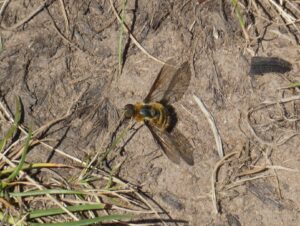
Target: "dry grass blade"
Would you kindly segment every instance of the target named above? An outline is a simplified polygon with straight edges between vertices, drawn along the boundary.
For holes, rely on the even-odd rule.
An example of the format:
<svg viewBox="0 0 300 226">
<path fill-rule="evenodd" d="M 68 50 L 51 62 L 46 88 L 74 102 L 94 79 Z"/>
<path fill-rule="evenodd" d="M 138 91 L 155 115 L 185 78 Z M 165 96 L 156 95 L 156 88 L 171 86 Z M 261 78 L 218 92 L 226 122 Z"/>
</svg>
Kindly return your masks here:
<svg viewBox="0 0 300 226">
<path fill-rule="evenodd" d="M 1 18 L 3 13 L 10 2 L 12 0 L 5 0 L 2 5 L 0 11 L 0 18 Z"/>
<path fill-rule="evenodd" d="M 247 178 L 240 179 L 232 183 L 231 183 L 224 188 L 224 190 L 229 190 L 235 188 L 235 187 L 240 186 L 245 183 L 251 181 L 261 179 L 273 177 L 271 175 L 267 174 L 266 175 L 262 174 L 263 175 L 254 176 Z"/>
<path fill-rule="evenodd" d="M 220 209 L 218 205 L 216 190 L 216 185 L 218 172 L 220 168 L 225 162 L 227 159 L 237 154 L 239 154 L 239 152 L 233 152 L 226 155 L 218 162 L 217 163 L 214 168 L 211 179 L 212 192 L 211 196 L 213 204 L 214 209 L 216 214 L 220 213 Z"/>
<path fill-rule="evenodd" d="M 74 43 L 70 40 L 60 31 L 55 22 L 53 18 L 48 9 L 46 10 L 51 22 L 53 26 L 53 27 L 59 36 L 66 42 L 71 46 L 84 53 L 89 55 L 93 55 L 87 51 L 82 50 L 78 45 Z"/>
<path fill-rule="evenodd" d="M 218 153 L 220 158 L 222 158 L 224 155 L 224 153 L 222 145 L 222 141 L 214 119 L 210 112 L 207 109 L 203 102 L 197 96 L 193 95 L 193 97 L 199 107 L 204 114 L 208 121 L 213 132 L 216 144 Z"/>
<path fill-rule="evenodd" d="M 60 0 L 59 3 L 60 1 L 61 8 L 63 15 L 65 23 L 65 28 L 67 35 L 69 32 L 69 21 L 66 10 L 64 2 L 64 0 Z"/>
<path fill-rule="evenodd" d="M 286 23 L 286 25 L 292 24 L 299 34 L 300 32 L 300 31 L 298 27 L 297 27 L 295 23 L 297 22 L 297 18 L 296 18 L 292 15 L 287 12 L 285 8 L 284 9 L 282 4 L 279 4 L 277 3 L 273 0 L 268 0 L 275 8 L 278 12 L 281 17 L 283 17 Z"/>
<path fill-rule="evenodd" d="M 53 0 L 47 0 L 45 1 L 38 7 L 33 11 L 25 18 L 14 25 L 10 27 L 6 27 L 2 25 L 5 29 L 10 30 L 14 30 L 18 28 L 28 22 L 32 19 L 39 13 L 47 7 L 52 4 Z M 1 13 L 3 13 L 2 11 Z"/>
<path fill-rule="evenodd" d="M 277 146 L 282 145 L 292 138 L 296 136 L 300 135 L 299 131 L 287 131 L 285 135 L 280 136 L 274 141 L 268 141 L 259 136 L 255 130 L 251 122 L 251 115 L 256 112 L 263 109 L 270 107 L 274 105 L 284 104 L 289 102 L 296 101 L 300 99 L 300 95 L 296 95 L 296 96 L 287 97 L 285 98 L 281 98 L 275 101 L 271 100 L 267 100 L 263 102 L 258 106 L 249 110 L 246 117 L 247 121 L 248 128 L 252 135 L 262 144 L 270 146 Z"/>
<path fill-rule="evenodd" d="M 271 169 L 276 169 L 283 170 L 291 172 L 299 172 L 299 169 L 294 169 L 287 167 L 280 166 L 276 165 L 272 165 L 270 166 L 266 166 L 266 168 Z"/>
<path fill-rule="evenodd" d="M 61 180 L 55 180 L 56 184 L 55 189 L 46 189 L 43 184 L 38 182 L 30 176 L 30 167 L 29 168 L 25 165 L 21 169 L 19 174 L 23 179 L 23 181 L 13 181 L 10 183 L 10 187 L 21 186 L 24 191 L 18 195 L 22 195 L 31 194 L 32 201 L 41 199 L 35 194 L 46 196 L 42 198 L 55 205 L 54 208 L 50 209 L 40 210 L 43 212 L 36 212 L 39 217 L 35 220 L 43 220 L 39 218 L 49 217 L 53 214 L 59 214 L 66 219 L 63 213 L 68 213 L 70 219 L 79 223 L 82 218 L 74 214 L 74 211 L 84 211 L 78 209 L 74 203 L 86 203 L 87 206 L 91 203 L 97 204 L 102 203 L 102 198 L 103 198 L 110 202 L 105 207 L 111 210 L 132 213 L 139 215 L 145 214 L 154 215 L 161 220 L 162 224 L 166 225 L 159 215 L 163 213 L 163 211 L 156 211 L 148 199 L 143 196 L 135 187 L 104 171 L 81 160 L 70 155 L 65 154 L 63 151 L 56 149 L 42 141 L 37 139 L 31 144 L 41 144 L 53 151 L 73 160 L 74 161 L 79 163 L 84 167 L 90 166 L 86 170 L 86 176 L 81 176 L 76 184 L 76 188 L 81 190 L 80 195 L 74 194 L 74 201 L 66 201 L 60 197 L 59 201 L 55 197 L 62 195 L 65 196 L 64 192 L 71 192 L 73 186 L 69 184 L 65 179 L 58 177 Z M 46 130 L 54 124 L 63 120 L 72 113 L 72 106 L 64 116 L 52 121 L 41 127 L 35 131 L 35 136 Z M 89 189 L 95 187 L 88 184 L 95 181 L 107 181 L 108 186 L 105 190 L 97 189 Z M 14 120 L 8 111 L 0 101 L 1 109 L 5 116 L 4 118 L 11 124 L 14 123 Z M 4 155 L 0 153 L 0 157 L 5 163 L 11 167 L 10 171 L 16 168 L 16 165 L 8 158 Z M 28 134 L 21 124 L 17 126 L 24 134 Z M 115 143 L 111 148 L 117 148 L 121 139 L 117 139 Z M 118 217 L 114 219 L 112 214 L 111 217 L 107 216 L 107 218 L 113 221 L 118 221 Z M 92 209 L 89 212 L 90 217 L 96 219 Z M 46 165 L 45 163 L 44 167 L 57 167 L 58 165 L 54 164 Z M 25 190 L 32 190 L 32 186 L 38 190 L 26 193 Z M 10 173 L 3 171 L 2 177 Z M 112 196 L 114 200 L 118 200 L 118 205 L 115 201 L 111 202 Z M 89 180 L 89 176 L 93 176 L 93 180 Z M 37 163 L 30 166 L 38 167 Z M 97 174 L 90 173 L 96 170 Z M 5 149 L 4 154 L 9 153 Z M 18 193 L 10 193 L 14 196 Z M 78 181 L 87 180 L 83 183 Z M 72 170 L 77 170 L 73 166 Z M 68 190 L 64 189 L 67 185 Z M 39 166 L 43 168 L 43 164 Z M 26 218 L 25 223 L 28 219 L 30 218 Z M 73 205 L 68 205 L 72 203 L 73 202 Z M 62 181 L 61 185 L 59 181 Z M 0 216 L 2 213 L 0 210 Z M 25 169 L 27 173 L 24 172 Z"/>
<path fill-rule="evenodd" d="M 64 205 L 60 203 L 57 199 L 52 196 L 48 194 L 47 193 L 48 198 L 58 205 L 58 206 L 71 216 L 74 220 L 78 220 L 78 218 L 64 207 Z M 20 176 L 23 177 L 24 177 L 36 187 L 40 190 L 45 190 L 45 187 L 41 185 L 24 172 L 22 171 L 20 171 Z M 6 163 L 10 165 L 10 166 L 15 168 L 17 166 L 8 159 L 0 153 L 0 157 L 1 155 L 2 159 L 4 159 Z"/>
<path fill-rule="evenodd" d="M 270 0 L 256 1 L 249 1 L 231 0 L 232 9 L 233 9 L 239 22 L 245 38 L 248 44 L 249 43 L 247 50 L 252 54 L 257 53 L 258 49 L 255 51 L 250 48 L 257 44 L 255 48 L 259 48 L 259 44 L 266 34 L 267 30 L 277 35 L 278 38 L 283 38 L 291 42 L 296 45 L 299 45 L 300 30 L 299 27 L 300 16 L 299 3 L 296 1 L 291 1 L 287 0 L 281 1 Z M 263 23 L 263 27 L 259 26 Z"/>
<path fill-rule="evenodd" d="M 122 19 L 119 15 L 114 5 L 112 0 L 109 0 L 114 13 L 118 20 L 125 29 L 129 35 L 130 38 L 135 45 L 144 53 L 150 58 L 157 62 L 161 64 L 165 64 L 167 62 L 162 61 L 148 53 L 148 51 L 144 49 L 141 45 L 136 39 L 130 32 L 127 26 L 122 20 Z"/>
</svg>

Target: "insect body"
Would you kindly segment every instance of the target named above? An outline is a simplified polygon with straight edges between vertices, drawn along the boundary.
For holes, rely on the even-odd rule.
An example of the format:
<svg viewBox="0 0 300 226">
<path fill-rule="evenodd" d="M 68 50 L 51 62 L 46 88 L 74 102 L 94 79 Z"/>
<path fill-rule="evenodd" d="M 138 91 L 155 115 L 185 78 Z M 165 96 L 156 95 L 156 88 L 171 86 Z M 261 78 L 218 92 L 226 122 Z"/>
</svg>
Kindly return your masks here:
<svg viewBox="0 0 300 226">
<path fill-rule="evenodd" d="M 132 118 L 138 122 L 144 122 L 168 158 L 175 163 L 178 164 L 181 158 L 190 165 L 194 165 L 193 154 L 193 149 L 189 142 L 180 132 L 175 126 L 177 121 L 177 117 L 175 113 L 174 108 L 170 105 L 180 99 L 189 86 L 191 75 L 189 64 L 185 61 L 178 69 L 168 64 L 165 64 L 159 73 L 156 79 L 143 103 L 129 104 L 125 105 L 125 118 Z"/>
<path fill-rule="evenodd" d="M 134 120 L 138 122 L 146 122 L 149 124 L 158 128 L 162 131 L 167 130 L 171 127 L 171 115 L 170 115 L 168 110 L 163 104 L 156 102 L 152 103 L 147 103 L 149 104 L 141 103 L 136 103 L 135 105 L 129 104 L 125 106 L 125 111 L 129 114 L 128 116 L 124 115 L 128 118 L 133 117 Z M 131 116 L 131 112 L 133 113 Z"/>
</svg>

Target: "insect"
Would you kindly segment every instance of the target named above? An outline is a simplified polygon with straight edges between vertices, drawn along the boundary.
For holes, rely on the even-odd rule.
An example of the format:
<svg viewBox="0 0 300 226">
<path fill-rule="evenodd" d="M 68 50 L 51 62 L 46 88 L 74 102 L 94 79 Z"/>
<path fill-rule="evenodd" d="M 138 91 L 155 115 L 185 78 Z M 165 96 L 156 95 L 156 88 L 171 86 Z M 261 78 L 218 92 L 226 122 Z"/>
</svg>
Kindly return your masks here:
<svg viewBox="0 0 300 226">
<path fill-rule="evenodd" d="M 188 164 L 192 165 L 194 164 L 193 153 L 193 148 L 186 137 L 175 127 L 177 121 L 177 117 L 173 107 L 170 105 L 178 101 L 183 96 L 189 85 L 191 77 L 190 65 L 186 61 L 178 68 L 172 66 L 168 63 L 164 65 L 160 71 L 149 92 L 143 102 L 134 104 L 127 104 L 124 109 L 124 114 L 126 119 L 132 118 L 138 122 L 143 122 L 148 128 L 156 141 L 160 146 L 166 156 L 174 163 L 179 164 L 181 158 Z"/>
</svg>

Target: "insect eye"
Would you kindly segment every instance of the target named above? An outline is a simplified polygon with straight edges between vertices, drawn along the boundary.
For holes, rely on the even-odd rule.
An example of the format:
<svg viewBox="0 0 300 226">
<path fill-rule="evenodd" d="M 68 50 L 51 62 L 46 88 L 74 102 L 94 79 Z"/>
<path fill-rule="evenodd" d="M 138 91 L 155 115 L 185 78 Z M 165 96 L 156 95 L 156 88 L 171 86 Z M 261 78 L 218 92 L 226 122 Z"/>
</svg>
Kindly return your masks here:
<svg viewBox="0 0 300 226">
<path fill-rule="evenodd" d="M 135 111 L 134 105 L 130 104 L 127 104 L 124 108 L 125 114 L 124 112 L 125 118 L 130 118 L 134 115 Z"/>
</svg>

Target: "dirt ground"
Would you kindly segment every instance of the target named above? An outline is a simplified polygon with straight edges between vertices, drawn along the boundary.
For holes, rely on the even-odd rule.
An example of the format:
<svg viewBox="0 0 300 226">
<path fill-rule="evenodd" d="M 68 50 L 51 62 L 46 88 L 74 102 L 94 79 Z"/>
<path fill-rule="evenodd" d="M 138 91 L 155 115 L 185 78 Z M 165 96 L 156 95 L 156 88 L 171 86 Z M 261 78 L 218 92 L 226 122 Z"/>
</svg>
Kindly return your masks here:
<svg viewBox="0 0 300 226">
<path fill-rule="evenodd" d="M 127 144 L 122 152 L 113 154 L 111 165 L 123 162 L 118 176 L 139 187 L 159 204 L 174 219 L 184 221 L 177 225 L 254 226 L 270 225 L 275 226 L 287 225 L 294 226 L 300 225 L 300 173 L 289 169 L 300 169 L 299 124 L 300 112 L 299 89 L 286 89 L 290 82 L 300 81 L 300 49 L 297 43 L 297 35 L 293 36 L 285 27 L 267 23 L 262 20 L 255 21 L 256 35 L 253 28 L 249 29 L 250 36 L 265 34 L 259 41 L 247 42 L 230 5 L 230 1 L 162 1 L 130 1 L 126 2 L 125 22 L 142 47 L 155 57 L 163 61 L 173 59 L 178 65 L 189 60 L 192 70 L 191 83 L 183 98 L 174 105 L 179 118 L 177 126 L 194 146 L 194 166 L 189 166 L 183 162 L 176 166 L 164 156 L 146 127 L 142 127 Z M 120 27 L 108 0 L 64 1 L 67 19 L 62 12 L 61 1 L 46 1 L 49 5 L 24 24 L 20 23 L 44 2 L 40 0 L 11 1 L 4 14 L 0 34 L 3 46 L 0 56 L 0 96 L 13 113 L 15 94 L 21 97 L 25 113 L 24 124 L 37 128 L 66 114 L 71 107 L 75 109 L 71 116 L 47 131 L 47 138 L 57 140 L 51 144 L 67 153 L 83 160 L 102 150 L 115 127 L 124 104 L 141 101 L 147 94 L 162 65 L 148 56 L 137 47 L 124 30 L 123 37 L 123 70 L 119 74 L 118 49 L 120 37 Z M 228 159 L 220 170 L 217 184 L 217 197 L 220 214 L 216 214 L 211 201 L 211 178 L 215 165 L 220 159 L 217 153 L 213 134 L 206 119 L 194 100 L 193 94 L 200 98 L 214 117 L 221 137 L 225 154 L 236 152 L 240 154 Z M 294 66 L 290 72 L 283 74 L 270 73 L 252 77 L 248 76 L 250 59 L 254 54 L 261 56 L 275 56 L 290 62 Z M 28 161 L 33 162 L 49 161 L 72 164 L 71 160 L 53 154 L 39 146 L 29 152 Z M 259 167 L 270 167 L 263 172 L 251 173 Z M 119 1 L 114 3 L 120 12 L 123 4 Z M 265 100 L 275 102 L 260 108 Z M 286 98 L 295 98 L 284 103 L 278 101 Z M 241 178 L 248 181 L 239 182 Z"/>
</svg>

